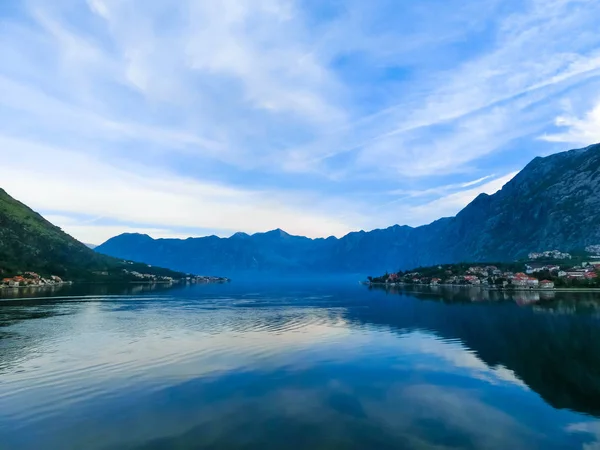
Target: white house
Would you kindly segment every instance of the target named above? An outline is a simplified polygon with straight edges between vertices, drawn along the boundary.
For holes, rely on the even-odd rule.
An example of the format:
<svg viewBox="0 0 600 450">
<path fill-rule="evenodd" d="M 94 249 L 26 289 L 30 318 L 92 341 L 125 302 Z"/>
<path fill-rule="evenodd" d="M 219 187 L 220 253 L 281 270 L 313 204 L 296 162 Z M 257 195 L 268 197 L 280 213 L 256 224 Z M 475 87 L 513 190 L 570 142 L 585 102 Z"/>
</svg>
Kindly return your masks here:
<svg viewBox="0 0 600 450">
<path fill-rule="evenodd" d="M 544 289 L 552 289 L 555 287 L 554 282 L 553 282 L 549 280 L 542 280 L 540 283 L 540 287 Z"/>
</svg>

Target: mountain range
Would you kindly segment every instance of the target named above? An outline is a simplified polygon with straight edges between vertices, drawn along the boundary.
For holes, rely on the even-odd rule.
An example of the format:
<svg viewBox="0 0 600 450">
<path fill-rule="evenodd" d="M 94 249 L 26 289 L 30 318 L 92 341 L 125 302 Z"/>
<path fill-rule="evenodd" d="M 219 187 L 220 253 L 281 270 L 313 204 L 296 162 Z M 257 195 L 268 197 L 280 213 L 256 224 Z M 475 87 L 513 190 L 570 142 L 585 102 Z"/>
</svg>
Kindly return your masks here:
<svg viewBox="0 0 600 450">
<path fill-rule="evenodd" d="M 367 274 L 445 263 L 492 261 L 510 261 L 524 257 L 530 252 L 548 249 L 573 250 L 600 243 L 600 143 L 589 147 L 536 158 L 494 195 L 481 194 L 454 217 L 444 218 L 427 225 L 416 227 L 394 225 L 385 229 L 353 232 L 339 239 L 334 237 L 315 239 L 291 235 L 279 229 L 251 235 L 239 232 L 228 238 L 208 237 L 181 239 L 156 239 L 140 234 L 124 234 L 114 237 L 95 249 L 100 253 L 120 258 L 136 260 L 187 272 L 202 273 L 217 273 L 229 276 L 238 276 L 271 273 L 287 275 L 360 273 Z"/>
</svg>

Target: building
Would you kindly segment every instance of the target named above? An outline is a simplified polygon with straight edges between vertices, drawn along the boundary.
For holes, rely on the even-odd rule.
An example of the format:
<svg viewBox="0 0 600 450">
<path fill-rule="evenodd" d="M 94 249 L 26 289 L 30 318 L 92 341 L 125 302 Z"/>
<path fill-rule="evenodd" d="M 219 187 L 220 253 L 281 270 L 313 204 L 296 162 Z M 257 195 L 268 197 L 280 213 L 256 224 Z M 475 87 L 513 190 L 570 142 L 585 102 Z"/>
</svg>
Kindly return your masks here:
<svg viewBox="0 0 600 450">
<path fill-rule="evenodd" d="M 543 280 L 539 283 L 541 288 L 546 289 L 552 289 L 555 287 L 554 282 L 553 282 L 549 280 Z"/>
<path fill-rule="evenodd" d="M 547 266 L 543 264 L 539 263 L 532 263 L 526 265 L 526 272 L 527 274 L 531 274 L 541 272 L 547 270 L 548 270 Z"/>
<path fill-rule="evenodd" d="M 394 283 L 398 281 L 398 275 L 395 273 L 393 273 L 388 276 L 387 282 L 392 283 Z"/>
<path fill-rule="evenodd" d="M 553 251 L 535 252 L 531 253 L 527 256 L 532 260 L 545 258 L 558 259 L 571 259 L 571 255 L 568 253 L 564 253 L 557 250 L 551 250 Z"/>
<path fill-rule="evenodd" d="M 538 280 L 530 277 L 524 273 L 516 273 L 512 278 L 512 283 L 514 286 L 521 287 L 536 288 L 539 284 Z"/>
<path fill-rule="evenodd" d="M 466 275 L 465 277 L 464 275 L 464 280 L 468 283 L 475 285 L 479 285 L 480 284 L 480 280 L 477 276 L 471 275 Z"/>
<path fill-rule="evenodd" d="M 585 248 L 585 249 L 587 252 L 595 254 L 600 254 L 600 245 L 590 245 Z"/>
</svg>

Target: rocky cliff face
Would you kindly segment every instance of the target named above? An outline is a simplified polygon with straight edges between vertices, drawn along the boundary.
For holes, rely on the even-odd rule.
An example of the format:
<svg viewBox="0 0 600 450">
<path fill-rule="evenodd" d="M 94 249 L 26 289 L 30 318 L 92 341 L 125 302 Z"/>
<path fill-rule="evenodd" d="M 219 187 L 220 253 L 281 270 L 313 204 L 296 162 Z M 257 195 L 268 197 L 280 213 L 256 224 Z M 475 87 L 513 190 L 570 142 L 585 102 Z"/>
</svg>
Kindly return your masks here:
<svg viewBox="0 0 600 450">
<path fill-rule="evenodd" d="M 481 196 L 457 215 L 450 224 L 453 229 L 465 230 L 459 244 L 452 249 L 454 258 L 480 260 L 506 260 L 521 257 L 532 251 L 554 248 L 568 250 L 579 249 L 600 241 L 600 144 L 586 148 L 557 154 L 544 158 L 536 158 L 500 191 L 493 196 Z"/>
<path fill-rule="evenodd" d="M 148 236 L 134 235 L 121 235 L 98 247 L 97 251 L 113 256 L 137 260 L 185 271 L 231 275 L 261 272 L 278 272 L 287 274 L 326 273 L 377 273 L 426 265 L 467 261 L 510 261 L 521 257 L 532 251 L 548 249 L 573 250 L 600 243 L 600 144 L 583 149 L 569 151 L 542 158 L 536 158 L 495 195 L 481 195 L 454 217 L 441 219 L 428 225 L 415 228 L 397 225 L 383 230 L 350 233 L 342 238 L 312 239 L 290 235 L 280 230 L 252 235 L 239 233 L 227 239 L 208 237 L 183 240 L 171 239 L 154 240 Z"/>
</svg>

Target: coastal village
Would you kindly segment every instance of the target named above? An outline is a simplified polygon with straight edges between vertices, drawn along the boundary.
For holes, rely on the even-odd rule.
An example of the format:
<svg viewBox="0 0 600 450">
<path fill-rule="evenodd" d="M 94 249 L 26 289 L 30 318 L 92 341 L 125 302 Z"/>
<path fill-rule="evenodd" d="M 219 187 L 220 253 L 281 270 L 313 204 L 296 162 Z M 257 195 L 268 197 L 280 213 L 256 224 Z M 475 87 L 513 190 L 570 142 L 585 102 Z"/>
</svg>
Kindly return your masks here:
<svg viewBox="0 0 600 450">
<path fill-rule="evenodd" d="M 161 283 L 189 283 L 193 284 L 218 283 L 228 282 L 230 280 L 224 277 L 204 276 L 192 275 L 190 274 L 182 278 L 175 278 L 168 276 L 162 276 L 151 274 L 141 273 L 137 271 L 131 271 L 124 269 L 125 273 L 135 278 L 138 282 Z"/>
<path fill-rule="evenodd" d="M 222 277 L 204 276 L 188 275 L 182 278 L 175 278 L 168 276 L 162 276 L 123 269 L 123 272 L 129 277 L 130 282 L 145 283 L 162 283 L 169 284 L 180 283 L 199 284 L 228 282 L 230 280 Z M 72 282 L 64 280 L 60 277 L 55 275 L 44 277 L 34 272 L 25 272 L 15 276 L 2 279 L 0 283 L 0 288 L 42 287 L 46 287 L 72 284 Z M 108 275 L 108 272 L 100 272 L 96 275 Z"/>
<path fill-rule="evenodd" d="M 405 272 L 401 271 L 374 278 L 370 277 L 369 282 L 375 284 L 398 285 L 453 285 L 476 286 L 489 289 L 534 289 L 549 290 L 557 288 L 600 288 L 600 246 L 588 246 L 586 250 L 587 261 L 576 259 L 573 255 L 555 250 L 529 254 L 527 262 L 521 263 L 499 264 L 483 264 L 479 265 L 469 264 L 452 264 L 421 268 Z"/>
<path fill-rule="evenodd" d="M 0 287 L 7 288 L 30 287 L 34 287 L 53 286 L 65 284 L 69 284 L 72 282 L 66 281 L 59 277 L 52 274 L 50 277 L 43 277 L 34 272 L 25 272 L 24 274 L 8 278 L 4 278 L 0 284 Z"/>
</svg>

